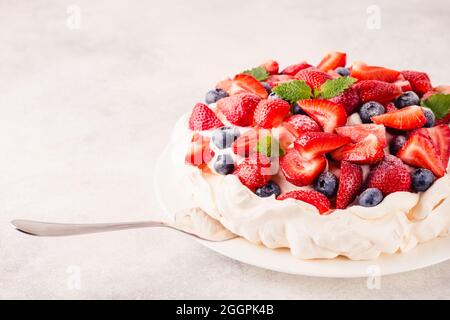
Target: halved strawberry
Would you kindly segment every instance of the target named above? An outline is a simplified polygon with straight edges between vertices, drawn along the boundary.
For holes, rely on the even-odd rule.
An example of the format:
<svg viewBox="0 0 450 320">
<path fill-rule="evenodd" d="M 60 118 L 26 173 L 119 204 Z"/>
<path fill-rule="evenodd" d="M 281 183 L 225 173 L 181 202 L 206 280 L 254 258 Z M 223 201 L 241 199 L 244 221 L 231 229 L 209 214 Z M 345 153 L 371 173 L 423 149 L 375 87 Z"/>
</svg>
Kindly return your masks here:
<svg viewBox="0 0 450 320">
<path fill-rule="evenodd" d="M 351 76 L 359 80 L 377 80 L 389 82 L 393 82 L 397 80 L 401 72 L 378 66 L 369 66 L 362 62 L 356 62 L 352 64 L 351 72 Z"/>
<path fill-rule="evenodd" d="M 323 156 L 319 156 L 315 158 L 308 160 L 302 157 L 300 153 L 295 149 L 289 149 L 285 155 L 281 158 L 280 163 L 281 169 L 287 181 L 297 186 L 304 186 L 312 184 L 315 179 L 322 173 L 326 166 L 327 162 L 326 158 Z"/>
<path fill-rule="evenodd" d="M 339 183 L 336 201 L 336 209 L 344 209 L 355 199 L 359 192 L 361 188 L 363 181 L 363 175 L 362 168 L 359 166 L 346 161 L 343 161 L 340 168 Z"/>
<path fill-rule="evenodd" d="M 285 193 L 284 193 L 277 197 L 277 200 L 284 200 L 290 198 L 308 203 L 316 207 L 321 215 L 330 212 L 330 202 L 327 197 L 319 192 L 312 190 L 295 190 Z"/>
<path fill-rule="evenodd" d="M 257 96 L 253 94 L 249 93 L 241 93 L 235 95 L 223 98 L 217 101 L 217 107 L 220 112 L 224 115 L 229 122 L 235 125 L 244 127 L 249 126 L 253 124 L 253 117 L 255 109 L 261 99 Z"/>
<path fill-rule="evenodd" d="M 296 129 L 293 125 L 287 122 L 283 122 L 278 128 L 272 130 L 272 134 L 274 138 L 276 138 L 279 142 L 280 146 L 283 150 L 287 150 L 288 147 L 296 140 L 299 135 L 299 134 Z"/>
<path fill-rule="evenodd" d="M 386 136 L 386 131 L 384 125 L 370 124 L 358 124 L 354 125 L 339 127 L 335 129 L 338 135 L 349 137 L 354 143 L 359 142 L 364 139 L 370 134 L 374 134 L 377 137 L 380 144 L 383 148 L 387 145 Z"/>
<path fill-rule="evenodd" d="M 294 127 L 299 134 L 301 133 L 308 132 L 320 132 L 321 128 L 313 119 L 308 116 L 300 114 L 295 114 L 297 115 L 293 115 L 286 120 L 289 123 L 294 126 Z"/>
<path fill-rule="evenodd" d="M 359 95 L 357 90 L 352 87 L 351 87 L 347 89 L 342 93 L 330 99 L 330 101 L 343 105 L 346 111 L 347 115 L 349 115 L 353 113 L 360 105 L 360 100 Z"/>
<path fill-rule="evenodd" d="M 450 153 L 450 129 L 448 125 L 443 124 L 430 128 L 426 128 L 433 143 L 433 144 L 439 153 L 444 169 L 446 169 L 448 165 Z"/>
<path fill-rule="evenodd" d="M 347 115 L 344 106 L 327 100 L 319 99 L 307 99 L 298 101 L 299 106 L 312 118 L 318 123 L 319 123 L 325 132 L 333 132 L 336 127 L 342 126 L 346 124 L 347 119 Z"/>
<path fill-rule="evenodd" d="M 213 150 L 210 147 L 210 138 L 202 136 L 198 134 L 194 134 L 190 147 L 185 157 L 185 163 L 194 166 L 202 168 L 208 164 L 213 158 L 215 154 Z"/>
<path fill-rule="evenodd" d="M 382 103 L 388 102 L 395 99 L 397 97 L 402 94 L 402 90 L 398 87 L 395 84 L 377 80 L 362 80 L 364 81 L 359 81 L 352 86 L 358 91 L 360 98 L 362 102 L 375 101 Z"/>
<path fill-rule="evenodd" d="M 404 78 L 410 82 L 413 91 L 417 93 L 420 96 L 424 95 L 424 94 L 433 89 L 429 76 L 425 73 L 424 72 L 412 71 L 402 71 L 401 73 L 404 77 Z"/>
<path fill-rule="evenodd" d="M 282 75 L 270 75 L 266 81 L 272 88 L 275 87 L 280 84 L 291 81 L 296 78 L 293 77 L 293 76 L 281 74 Z"/>
<path fill-rule="evenodd" d="M 261 83 L 253 77 L 247 74 L 239 74 L 234 77 L 230 90 L 230 94 L 235 94 L 243 92 L 249 92 L 255 94 L 261 98 L 265 99 L 268 95 L 267 91 Z"/>
<path fill-rule="evenodd" d="M 232 84 L 232 80 L 229 78 L 228 78 L 221 81 L 220 81 L 216 84 L 216 88 L 219 89 L 221 89 L 227 92 L 228 93 L 230 93 L 230 91 Z"/>
<path fill-rule="evenodd" d="M 281 71 L 281 74 L 287 75 L 294 76 L 301 70 L 306 69 L 312 67 L 312 65 L 311 65 L 306 62 L 300 62 L 300 63 L 292 65 L 291 65 L 287 67 Z"/>
<path fill-rule="evenodd" d="M 330 71 L 328 70 L 333 70 L 339 67 L 345 67 L 346 63 L 346 53 L 338 52 L 330 52 L 325 55 L 325 56 L 318 65 L 317 68 L 325 72 Z"/>
<path fill-rule="evenodd" d="M 191 115 L 189 119 L 189 129 L 197 131 L 210 130 L 208 129 L 223 127 L 224 125 L 217 117 L 213 110 L 212 110 L 206 105 L 202 103 L 197 103 L 194 107 L 192 111 Z"/>
<path fill-rule="evenodd" d="M 400 159 L 392 155 L 386 155 L 382 161 L 371 169 L 370 173 L 367 179 L 367 188 L 378 188 L 383 194 L 385 196 L 391 193 L 396 192 L 409 191 L 411 186 L 411 177 L 408 169 Z"/>
<path fill-rule="evenodd" d="M 343 161 L 343 160 L 358 164 L 373 164 L 381 160 L 384 155 L 384 151 L 382 146 L 378 140 L 377 136 L 373 134 L 369 134 L 368 136 L 356 143 L 346 145 L 336 150 L 331 153 L 332 158 L 339 161 Z"/>
<path fill-rule="evenodd" d="M 384 126 L 400 130 L 410 130 L 422 127 L 427 121 L 425 116 L 421 107 L 417 106 L 410 106 L 391 112 L 372 117 L 371 120 L 375 123 L 384 125 Z"/>
<path fill-rule="evenodd" d="M 411 91 L 412 91 L 412 87 L 409 81 L 405 79 L 405 77 L 401 74 L 400 74 L 395 82 L 393 82 L 396 86 L 402 90 L 402 92 Z"/>
<path fill-rule="evenodd" d="M 348 137 L 338 135 L 333 133 L 321 132 L 305 132 L 300 135 L 298 139 L 294 142 L 294 146 L 301 154 L 304 158 L 309 159 L 313 158 L 319 155 L 322 155 L 338 148 L 351 142 L 351 139 Z"/>
<path fill-rule="evenodd" d="M 269 128 L 276 127 L 281 124 L 286 117 L 290 111 L 290 107 L 289 103 L 281 99 L 274 99 L 266 100 L 266 99 L 260 101 L 255 110 L 254 115 L 254 123 L 258 126 L 262 128 Z"/>
<path fill-rule="evenodd" d="M 403 147 L 398 151 L 397 156 L 404 162 L 412 166 L 425 168 L 430 170 L 438 177 L 442 177 L 445 173 L 445 168 L 444 168 L 438 151 L 433 144 L 433 141 L 428 137 L 417 132 L 411 134 Z"/>
<path fill-rule="evenodd" d="M 315 68 L 308 68 L 310 69 L 305 69 L 298 72 L 295 76 L 296 79 L 305 81 L 312 89 L 316 88 L 320 88 L 320 86 L 328 80 L 333 78 L 330 75 L 322 71 L 314 69 Z"/>
<path fill-rule="evenodd" d="M 254 154 L 248 158 L 244 159 L 235 169 L 234 173 L 246 187 L 253 191 L 258 188 L 263 186 L 269 181 L 270 177 L 270 159 L 265 156 L 261 154 Z"/>
<path fill-rule="evenodd" d="M 263 64 L 259 65 L 264 68 L 270 75 L 277 74 L 278 74 L 279 66 L 278 62 L 274 60 L 267 60 Z"/>
<path fill-rule="evenodd" d="M 232 143 L 231 148 L 233 152 L 237 155 L 244 156 L 242 157 L 247 157 L 255 152 L 255 148 L 260 138 L 270 135 L 270 130 L 259 130 L 252 128 L 244 133 Z"/>
</svg>

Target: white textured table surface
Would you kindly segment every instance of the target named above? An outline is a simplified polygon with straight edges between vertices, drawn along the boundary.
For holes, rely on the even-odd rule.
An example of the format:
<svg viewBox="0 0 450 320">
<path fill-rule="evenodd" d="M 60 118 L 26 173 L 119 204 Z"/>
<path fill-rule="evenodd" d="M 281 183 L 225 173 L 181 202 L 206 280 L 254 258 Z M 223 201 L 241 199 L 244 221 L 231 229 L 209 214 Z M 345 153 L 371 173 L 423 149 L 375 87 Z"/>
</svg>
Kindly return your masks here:
<svg viewBox="0 0 450 320">
<path fill-rule="evenodd" d="M 422 270 L 382 278 L 380 290 L 368 290 L 365 279 L 320 279 L 280 274 L 241 264 L 212 252 L 186 237 L 167 230 L 138 230 L 59 239 L 33 238 L 16 232 L 7 223 L 14 218 L 25 218 L 85 222 L 140 220 L 159 214 L 152 183 L 155 161 L 166 142 L 176 119 L 196 102 L 221 78 L 274 57 L 284 65 L 304 59 L 316 64 L 324 52 L 331 50 L 347 51 L 350 60 L 363 59 L 367 62 L 403 69 L 427 70 L 435 83 L 450 83 L 448 56 L 450 49 L 450 6 L 448 1 L 272 1 L 105 1 L 37 1 L 0 1 L 0 298 L 129 298 L 133 299 L 174 298 L 274 298 L 278 299 L 309 298 L 450 298 L 450 261 Z M 367 7 L 374 4 L 381 9 L 381 29 L 372 30 L 367 27 Z M 77 9 L 81 9 L 80 29 L 72 29 L 76 24 Z"/>
</svg>

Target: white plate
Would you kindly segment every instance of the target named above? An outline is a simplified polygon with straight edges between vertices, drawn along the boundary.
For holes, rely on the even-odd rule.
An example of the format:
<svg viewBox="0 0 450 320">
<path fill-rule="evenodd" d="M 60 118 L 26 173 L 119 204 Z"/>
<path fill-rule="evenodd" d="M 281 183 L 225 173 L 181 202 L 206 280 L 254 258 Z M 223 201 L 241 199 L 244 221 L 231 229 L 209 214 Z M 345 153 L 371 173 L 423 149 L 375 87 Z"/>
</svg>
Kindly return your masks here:
<svg viewBox="0 0 450 320">
<path fill-rule="evenodd" d="M 328 260 L 302 260 L 295 258 L 290 254 L 288 249 L 280 249 L 274 250 L 253 244 L 243 238 L 239 238 L 223 242 L 212 242 L 197 240 L 203 245 L 219 253 L 236 260 L 259 267 L 284 273 L 322 277 L 334 277 L 345 278 L 392 274 L 414 270 L 433 265 L 450 259 L 450 237 L 446 238 L 439 238 L 420 245 L 409 252 L 390 255 L 383 255 L 373 261 L 354 261 L 344 258 L 340 258 Z M 179 179 L 171 168 L 171 160 L 170 151 L 167 147 L 161 155 L 156 165 L 154 186 L 157 198 L 165 213 L 171 218 L 174 212 L 193 205 L 189 192 L 181 183 L 176 183 Z M 175 200 L 173 195 L 177 195 Z"/>
</svg>

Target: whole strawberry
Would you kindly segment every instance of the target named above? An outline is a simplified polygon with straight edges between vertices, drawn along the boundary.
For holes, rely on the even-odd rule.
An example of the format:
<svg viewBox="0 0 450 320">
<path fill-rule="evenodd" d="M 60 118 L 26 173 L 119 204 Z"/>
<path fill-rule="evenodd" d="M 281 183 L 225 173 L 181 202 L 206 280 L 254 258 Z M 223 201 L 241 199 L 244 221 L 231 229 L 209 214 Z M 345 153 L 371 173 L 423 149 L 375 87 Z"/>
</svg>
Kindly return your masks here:
<svg viewBox="0 0 450 320">
<path fill-rule="evenodd" d="M 342 161 L 340 171 L 339 184 L 336 201 L 336 209 L 345 209 L 356 197 L 359 193 L 363 182 L 363 177 L 362 168 L 358 165 L 346 161 Z"/>
<path fill-rule="evenodd" d="M 411 84 L 412 90 L 418 94 L 420 97 L 429 91 L 433 90 L 433 88 L 429 77 L 426 73 L 422 72 L 414 71 L 402 71 L 401 73 L 407 81 Z"/>
<path fill-rule="evenodd" d="M 381 103 L 385 103 L 390 101 L 402 94 L 402 90 L 398 87 L 395 84 L 377 80 L 364 80 L 358 82 L 353 86 L 358 92 L 360 98 L 363 103 L 370 101 L 376 101 Z"/>
<path fill-rule="evenodd" d="M 321 215 L 329 213 L 330 207 L 330 202 L 327 197 L 320 193 L 316 191 L 312 190 L 296 190 L 290 192 L 284 193 L 277 197 L 277 200 L 284 200 L 290 198 L 302 201 L 310 204 L 316 207 Z"/>
<path fill-rule="evenodd" d="M 255 153 L 248 158 L 246 158 L 235 168 L 234 174 L 240 179 L 241 183 L 254 192 L 258 188 L 264 186 L 269 180 L 271 176 L 270 173 L 270 168 L 271 164 L 269 158 L 259 153 Z"/>
<path fill-rule="evenodd" d="M 322 71 L 311 68 L 307 69 L 305 69 L 298 72 L 295 76 L 296 79 L 305 81 L 312 89 L 316 88 L 320 88 L 323 83 L 332 78 L 330 75 Z"/>
<path fill-rule="evenodd" d="M 219 128 L 225 125 L 220 121 L 212 110 L 206 105 L 202 103 L 197 103 L 194 107 L 191 115 L 189 121 L 189 130 L 199 131 L 208 130 L 214 128 Z"/>
<path fill-rule="evenodd" d="M 262 128 L 270 128 L 279 126 L 283 121 L 289 113 L 290 109 L 289 103 L 281 99 L 272 99 L 268 100 L 261 100 L 255 110 L 254 115 L 254 123 L 258 126 Z"/>
<path fill-rule="evenodd" d="M 382 192 L 384 196 L 394 192 L 409 191 L 411 187 L 411 179 L 410 174 L 407 167 L 403 163 L 400 159 L 392 155 L 386 155 L 383 161 L 373 167 L 369 175 L 367 184 L 368 188 L 378 188 Z"/>
<path fill-rule="evenodd" d="M 253 94 L 249 93 L 241 93 L 232 96 L 223 98 L 217 101 L 217 107 L 220 112 L 224 115 L 229 122 L 235 125 L 244 127 L 249 126 L 253 124 L 253 117 L 255 109 L 261 99 L 257 96 Z"/>
<path fill-rule="evenodd" d="M 360 99 L 358 93 L 354 88 L 351 87 L 347 89 L 344 92 L 337 96 L 330 99 L 332 102 L 343 105 L 348 115 L 352 114 L 360 105 Z"/>
</svg>

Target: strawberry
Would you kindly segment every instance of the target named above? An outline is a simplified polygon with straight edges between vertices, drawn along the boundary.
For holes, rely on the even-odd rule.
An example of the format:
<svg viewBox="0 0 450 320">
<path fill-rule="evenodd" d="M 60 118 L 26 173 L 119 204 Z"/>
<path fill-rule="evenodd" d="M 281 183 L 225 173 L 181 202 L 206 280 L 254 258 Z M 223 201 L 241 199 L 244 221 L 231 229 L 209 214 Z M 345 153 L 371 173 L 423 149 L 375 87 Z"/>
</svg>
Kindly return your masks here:
<svg viewBox="0 0 450 320">
<path fill-rule="evenodd" d="M 383 149 L 387 145 L 386 136 L 386 131 L 384 125 L 370 124 L 359 124 L 355 125 L 339 127 L 335 129 L 338 135 L 349 137 L 354 143 L 359 142 L 364 139 L 370 134 L 374 134 L 377 137 L 380 144 Z"/>
<path fill-rule="evenodd" d="M 324 156 L 320 156 L 309 160 L 303 158 L 299 152 L 295 149 L 289 149 L 285 155 L 281 158 L 280 163 L 281 169 L 287 181 L 297 186 L 304 186 L 312 184 L 313 182 L 320 174 L 325 169 L 327 162 L 326 158 Z"/>
<path fill-rule="evenodd" d="M 268 60 L 263 63 L 263 64 L 259 65 L 264 68 L 270 75 L 278 74 L 279 66 L 278 62 L 274 60 Z"/>
<path fill-rule="evenodd" d="M 279 126 L 290 112 L 290 107 L 289 103 L 281 99 L 271 99 L 269 100 L 261 100 L 257 106 L 254 113 L 254 121 L 257 126 L 264 128 L 270 128 Z"/>
<path fill-rule="evenodd" d="M 185 163 L 194 166 L 201 168 L 205 167 L 207 163 L 209 163 L 213 158 L 215 154 L 213 150 L 210 147 L 210 138 L 202 136 L 198 134 L 194 134 L 190 148 L 187 153 L 185 159 Z"/>
<path fill-rule="evenodd" d="M 438 125 L 445 124 L 449 124 L 450 122 L 450 113 L 443 117 L 445 118 L 437 119 L 436 124 Z"/>
<path fill-rule="evenodd" d="M 308 203 L 316 207 L 321 215 L 326 214 L 330 209 L 330 202 L 327 197 L 319 192 L 312 190 L 295 190 L 285 193 L 284 193 L 277 197 L 277 200 L 284 200 L 290 198 Z"/>
<path fill-rule="evenodd" d="M 288 82 L 296 78 L 293 78 L 295 77 L 289 75 L 285 75 L 281 74 L 282 75 L 270 75 L 266 81 L 271 87 L 274 87 L 282 83 Z"/>
<path fill-rule="evenodd" d="M 189 119 L 189 129 L 198 131 L 209 130 L 209 129 L 223 127 L 224 125 L 217 117 L 213 110 L 212 110 L 206 105 L 202 103 L 197 103 L 194 107 L 192 111 L 191 115 Z"/>
<path fill-rule="evenodd" d="M 249 126 L 253 124 L 253 117 L 255 109 L 261 99 L 257 96 L 253 94 L 249 93 L 241 93 L 235 95 L 223 98 L 217 101 L 217 107 L 220 112 L 224 115 L 229 122 L 235 125 L 244 127 Z"/>
<path fill-rule="evenodd" d="M 336 127 L 342 126 L 346 124 L 347 119 L 347 115 L 344 106 L 327 100 L 317 99 L 307 99 L 298 101 L 299 106 L 312 118 L 322 127 L 325 132 L 333 132 Z"/>
<path fill-rule="evenodd" d="M 386 155 L 382 161 L 371 169 L 367 182 L 367 188 L 378 188 L 382 192 L 384 196 L 394 192 L 410 191 L 411 185 L 411 177 L 408 168 L 403 164 L 401 160 L 392 155 Z"/>
<path fill-rule="evenodd" d="M 427 121 L 425 116 L 421 107 L 417 106 L 410 106 L 394 111 L 376 116 L 375 116 L 370 119 L 375 123 L 384 125 L 384 126 L 400 130 L 410 130 L 422 127 Z"/>
<path fill-rule="evenodd" d="M 379 161 L 383 158 L 384 154 L 384 150 L 377 137 L 373 134 L 369 134 L 363 139 L 356 143 L 346 145 L 336 150 L 331 153 L 332 158 L 339 161 L 343 161 L 343 160 L 359 164 L 373 164 Z"/>
<path fill-rule="evenodd" d="M 398 151 L 397 155 L 403 162 L 412 166 L 425 168 L 430 170 L 438 177 L 442 177 L 445 173 L 445 169 L 438 150 L 435 147 L 431 138 L 419 132 L 413 132 L 409 137 L 404 146 Z"/>
<path fill-rule="evenodd" d="M 355 199 L 359 192 L 361 188 L 363 181 L 363 175 L 362 168 L 359 166 L 346 161 L 343 161 L 340 168 L 339 183 L 336 201 L 336 209 L 344 209 Z"/>
<path fill-rule="evenodd" d="M 390 113 L 391 112 L 396 111 L 398 110 L 394 103 L 392 102 L 388 102 L 390 103 L 384 104 L 384 105 L 386 112 L 386 113 Z"/>
<path fill-rule="evenodd" d="M 321 85 L 327 81 L 327 80 L 332 79 L 332 77 L 326 73 L 312 68 L 308 68 L 310 69 L 305 69 L 298 72 L 295 76 L 296 79 L 305 81 L 312 89 L 316 88 L 320 88 Z"/>
<path fill-rule="evenodd" d="M 297 64 L 291 65 L 282 70 L 281 73 L 285 75 L 295 76 L 298 72 L 304 69 L 310 68 L 313 66 L 305 62 L 302 62 Z"/>
<path fill-rule="evenodd" d="M 265 156 L 261 154 L 254 154 L 248 158 L 244 159 L 235 169 L 234 174 L 240 179 L 241 183 L 251 190 L 253 191 L 258 188 L 263 186 L 269 181 L 270 177 L 269 171 L 270 165 L 270 159 Z"/>
<path fill-rule="evenodd" d="M 337 52 L 330 52 L 325 55 L 325 56 L 318 65 L 317 68 L 322 71 L 326 72 L 330 70 L 333 70 L 339 67 L 345 67 L 346 63 L 346 55 L 345 53 Z"/>
<path fill-rule="evenodd" d="M 400 74 L 397 79 L 397 80 L 393 82 L 396 86 L 402 90 L 402 92 L 411 91 L 412 91 L 412 87 L 409 81 L 405 79 L 405 77 L 401 74 Z"/>
<path fill-rule="evenodd" d="M 360 98 L 363 103 L 370 101 L 376 101 L 382 103 L 388 102 L 394 99 L 398 96 L 402 94 L 402 90 L 398 87 L 395 84 L 377 80 L 362 80 L 364 81 L 359 81 L 353 86 L 358 92 Z"/>
<path fill-rule="evenodd" d="M 250 75 L 244 74 L 239 74 L 234 77 L 230 90 L 230 95 L 237 94 L 243 92 L 247 92 L 252 93 L 264 99 L 267 98 L 268 94 L 266 90 L 260 82 Z"/>
<path fill-rule="evenodd" d="M 287 122 L 283 122 L 277 129 L 278 130 L 272 130 L 272 133 L 275 138 L 279 141 L 280 147 L 284 150 L 285 150 L 298 138 L 299 134 L 296 129 L 293 125 Z"/>
<path fill-rule="evenodd" d="M 430 137 L 437 151 L 438 151 L 444 168 L 447 168 L 449 160 L 450 152 L 450 129 L 448 125 L 442 124 L 443 125 L 438 125 L 434 127 L 425 129 L 423 130 L 427 130 Z"/>
<path fill-rule="evenodd" d="M 305 159 L 311 159 L 319 155 L 327 153 L 351 142 L 351 140 L 349 137 L 341 136 L 333 133 L 321 132 L 307 132 L 301 134 L 299 138 L 294 142 L 294 146 L 301 154 Z"/>
<path fill-rule="evenodd" d="M 268 135 L 270 135 L 270 131 L 266 130 L 257 130 L 253 128 L 244 133 L 232 143 L 231 148 L 233 152 L 237 155 L 244 156 L 242 157 L 247 157 L 255 152 L 255 148 L 259 139 Z"/>
<path fill-rule="evenodd" d="M 429 76 L 425 73 L 416 71 L 402 71 L 401 73 L 404 77 L 404 78 L 410 82 L 413 91 L 417 93 L 420 96 L 424 95 L 424 94 L 433 89 Z"/>
<path fill-rule="evenodd" d="M 397 80 L 401 72 L 382 67 L 374 66 L 369 66 L 362 62 L 356 62 L 352 65 L 351 72 L 351 76 L 359 80 L 378 80 L 388 82 L 393 82 Z"/>
<path fill-rule="evenodd" d="M 293 115 L 286 120 L 289 123 L 294 126 L 294 127 L 299 134 L 301 133 L 308 132 L 319 132 L 321 131 L 321 127 L 311 118 L 305 115 L 297 114 L 298 115 Z"/>
<path fill-rule="evenodd" d="M 358 93 L 354 88 L 351 87 L 347 89 L 342 93 L 337 96 L 330 99 L 329 100 L 335 103 L 343 105 L 348 115 L 352 114 L 360 105 L 360 99 Z"/>
<path fill-rule="evenodd" d="M 232 80 L 229 78 L 220 81 L 216 84 L 216 88 L 219 89 L 221 89 L 229 93 L 232 85 Z"/>
</svg>

